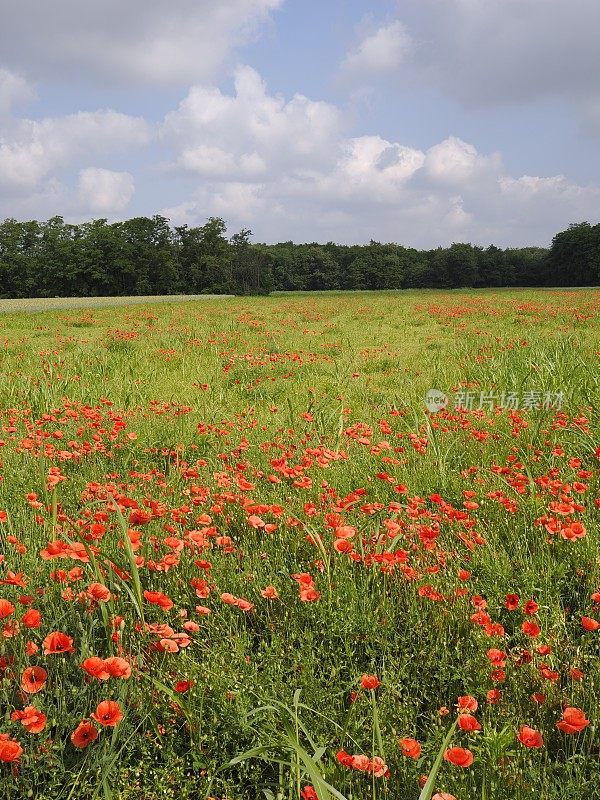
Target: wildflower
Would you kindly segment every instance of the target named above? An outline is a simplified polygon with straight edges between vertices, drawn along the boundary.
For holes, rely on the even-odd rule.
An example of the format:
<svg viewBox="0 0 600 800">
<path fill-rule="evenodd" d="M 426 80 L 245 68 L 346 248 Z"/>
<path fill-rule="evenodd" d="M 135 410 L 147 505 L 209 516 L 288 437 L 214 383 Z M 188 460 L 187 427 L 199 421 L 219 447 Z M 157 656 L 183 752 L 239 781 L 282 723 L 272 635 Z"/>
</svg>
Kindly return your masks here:
<svg viewBox="0 0 600 800">
<path fill-rule="evenodd" d="M 13 614 L 15 610 L 15 606 L 6 599 L 0 598 L 0 619 L 4 619 Z"/>
<path fill-rule="evenodd" d="M 102 681 L 108 680 L 110 674 L 106 668 L 104 660 L 98 657 L 90 657 L 85 659 L 81 666 L 86 672 L 90 676 Z"/>
<path fill-rule="evenodd" d="M 98 732 L 92 723 L 84 719 L 72 733 L 70 738 L 75 747 L 82 749 L 86 747 L 98 738 Z"/>
<path fill-rule="evenodd" d="M 42 618 L 40 612 L 34 609 L 28 609 L 21 619 L 22 624 L 28 629 L 32 629 L 39 628 L 41 624 Z"/>
<path fill-rule="evenodd" d="M 118 703 L 115 701 L 106 700 L 99 703 L 95 712 L 90 716 L 103 726 L 114 727 L 123 719 L 123 714 Z"/>
<path fill-rule="evenodd" d="M 540 732 L 528 726 L 524 725 L 520 728 L 517 738 L 526 748 L 541 748 L 544 744 L 542 736 Z"/>
<path fill-rule="evenodd" d="M 492 689 L 487 691 L 486 698 L 490 704 L 494 704 L 498 703 L 502 696 L 502 692 L 497 689 Z"/>
<path fill-rule="evenodd" d="M 17 761 L 23 752 L 23 749 L 18 742 L 9 738 L 7 734 L 0 734 L 0 762 L 10 763 Z"/>
<path fill-rule="evenodd" d="M 176 692 L 180 693 L 184 693 L 188 691 L 195 686 L 195 681 L 189 680 L 181 680 L 176 683 L 174 687 Z"/>
<path fill-rule="evenodd" d="M 21 678 L 21 688 L 25 693 L 32 694 L 39 692 L 44 688 L 48 675 L 45 669 L 38 666 L 34 666 L 25 669 Z"/>
<path fill-rule="evenodd" d="M 149 603 L 157 605 L 165 611 L 169 611 L 174 605 L 173 601 L 164 594 L 160 592 L 148 591 L 144 591 L 144 597 Z"/>
<path fill-rule="evenodd" d="M 473 712 L 477 711 L 478 705 L 478 701 L 473 697 L 468 695 L 466 696 L 460 696 L 457 703 L 459 712 Z"/>
<path fill-rule="evenodd" d="M 361 688 L 369 690 L 373 690 L 379 687 L 381 683 L 376 675 L 371 675 L 363 674 L 361 678 Z"/>
<path fill-rule="evenodd" d="M 531 599 L 531 600 L 527 601 L 524 607 L 524 613 L 528 615 L 535 615 L 539 609 L 539 605 L 535 601 Z"/>
<path fill-rule="evenodd" d="M 472 752 L 467 749 L 459 747 L 453 747 L 448 749 L 444 753 L 444 759 L 453 765 L 465 768 L 470 767 L 474 759 Z"/>
<path fill-rule="evenodd" d="M 108 602 L 111 598 L 111 593 L 109 589 L 104 585 L 100 583 L 93 583 L 88 586 L 87 592 L 86 592 L 89 598 L 97 602 Z"/>
<path fill-rule="evenodd" d="M 582 626 L 586 631 L 591 632 L 597 631 L 600 627 L 600 623 L 594 619 L 586 616 L 582 616 L 581 621 Z"/>
<path fill-rule="evenodd" d="M 399 740 L 399 744 L 403 755 L 416 760 L 420 757 L 421 751 L 421 744 L 416 740 L 409 737 L 404 737 Z"/>
<path fill-rule="evenodd" d="M 47 718 L 45 714 L 34 707 L 30 705 L 25 707 L 22 711 L 16 710 L 11 714 L 11 718 L 14 722 L 20 720 L 22 724 L 28 732 L 34 734 L 39 733 L 45 729 Z"/>
<path fill-rule="evenodd" d="M 531 620 L 527 620 L 522 623 L 521 629 L 525 634 L 534 638 L 540 634 L 541 630 L 540 626 Z"/>
<path fill-rule="evenodd" d="M 111 677 L 127 679 L 131 676 L 132 672 L 131 664 L 125 659 L 121 657 L 113 656 L 115 657 L 110 657 L 104 660 L 104 669 L 108 672 Z"/>
<path fill-rule="evenodd" d="M 564 718 L 556 724 L 556 727 L 563 732 L 567 734 L 573 734 L 581 732 L 586 727 L 589 725 L 590 721 L 586 719 L 585 714 L 581 709 L 574 707 L 568 707 L 563 710 L 562 717 Z"/>
<path fill-rule="evenodd" d="M 55 631 L 47 636 L 43 641 L 44 653 L 45 655 L 54 654 L 58 654 L 74 652 L 74 648 L 72 647 L 73 639 L 64 633 L 59 631 Z"/>
<path fill-rule="evenodd" d="M 515 594 L 507 594 L 505 598 L 505 604 L 504 602 L 505 607 L 509 610 L 515 610 L 519 607 L 520 601 L 519 596 Z"/>
<path fill-rule="evenodd" d="M 481 730 L 481 726 L 474 716 L 470 714 L 466 713 L 461 713 L 458 717 L 458 726 L 461 730 L 470 732 L 477 731 Z"/>
</svg>

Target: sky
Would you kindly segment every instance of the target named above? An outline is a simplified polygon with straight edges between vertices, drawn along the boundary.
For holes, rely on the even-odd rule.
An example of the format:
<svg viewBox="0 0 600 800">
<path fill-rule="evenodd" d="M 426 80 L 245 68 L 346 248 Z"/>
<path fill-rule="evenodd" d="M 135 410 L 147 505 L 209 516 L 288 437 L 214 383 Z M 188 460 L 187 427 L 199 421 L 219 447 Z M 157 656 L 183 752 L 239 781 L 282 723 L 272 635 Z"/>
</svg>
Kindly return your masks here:
<svg viewBox="0 0 600 800">
<path fill-rule="evenodd" d="M 245 227 L 253 231 L 253 241 L 368 243 L 371 239 L 427 249 L 459 242 L 510 247 L 550 245 L 553 235 L 573 222 L 600 222 L 600 3 L 596 0 L 166 0 L 0 0 L 0 218 L 45 219 L 58 214 L 71 222 L 162 214 L 174 225 L 202 225 L 211 216 L 223 217 L 231 234 Z"/>
</svg>

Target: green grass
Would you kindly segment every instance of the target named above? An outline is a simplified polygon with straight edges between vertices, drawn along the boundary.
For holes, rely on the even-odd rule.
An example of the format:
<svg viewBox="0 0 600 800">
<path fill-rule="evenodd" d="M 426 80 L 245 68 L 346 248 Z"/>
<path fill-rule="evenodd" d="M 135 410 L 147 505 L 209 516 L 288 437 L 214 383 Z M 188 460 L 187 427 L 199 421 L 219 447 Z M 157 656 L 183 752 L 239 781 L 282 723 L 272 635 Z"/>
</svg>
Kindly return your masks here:
<svg viewBox="0 0 600 800">
<path fill-rule="evenodd" d="M 0 731 L 24 749 L 17 762 L 0 763 L 0 799 L 74 800 L 98 798 L 292 800 L 312 784 L 319 798 L 421 800 L 443 790 L 460 800 L 593 799 L 597 792 L 599 769 L 600 632 L 583 629 L 582 616 L 599 620 L 599 522 L 600 291 L 454 290 L 184 299 L 175 303 L 77 307 L 35 313 L 6 313 L 0 318 L 1 509 L 1 581 L 22 571 L 24 586 L 0 584 L 0 595 L 16 608 L 3 619 Z M 449 744 L 471 750 L 475 762 L 465 769 L 437 759 L 463 694 L 477 698 L 480 732 L 455 731 Z M 480 394 L 563 393 L 562 409 L 477 409 Z M 70 735 L 103 699 L 117 701 L 125 716 L 113 729 L 94 723 L 99 738 L 83 750 L 72 746 Z M 90 657 L 123 656 L 132 666 L 131 678 L 91 679 L 79 665 Z M 340 751 L 385 760 L 388 778 L 343 765 L 335 755 Z M 45 689 L 26 698 L 19 688 L 22 670 L 35 664 L 48 671 Z M 581 708 L 590 724 L 570 736 L 555 727 L 565 706 Z M 10 714 L 31 704 L 48 717 L 43 732 L 31 733 Z M 75 653 L 44 655 L 42 642 L 54 630 L 71 636 Z M 428 414 L 423 398 L 430 387 L 448 393 L 451 403 L 441 414 Z M 516 737 L 523 724 L 541 732 L 545 746 L 528 750 Z M 24 627 L 22 595 L 43 616 L 40 628 Z M 402 755 L 399 738 L 414 737 L 423 747 L 417 761 Z M 458 391 L 474 392 L 474 409 L 457 412 L 452 402 Z M 93 582 L 107 586 L 111 600 L 94 604 L 86 593 Z M 145 599 L 144 591 L 162 592 L 174 603 L 167 611 Z M 156 647 L 183 632 L 190 642 L 174 653 Z M 504 675 L 495 674 L 487 651 L 504 651 Z M 382 683 L 374 692 L 360 688 L 362 674 L 376 674 Z M 316 594 L 302 597 L 298 574 L 310 574 Z M 63 556 L 47 558 L 48 542 L 62 542 Z M 541 628 L 534 639 L 520 628 L 529 619 Z M 505 608 L 506 594 L 520 595 L 518 610 Z M 62 479 L 53 491 L 47 477 L 54 466 Z M 490 624 L 476 623 L 482 597 Z M 522 610 L 530 598 L 540 606 L 531 617 Z M 337 552 L 350 529 L 352 552 Z M 129 516 L 135 507 L 150 512 L 147 519 Z M 272 585 L 279 597 L 271 600 L 260 593 Z M 422 795 L 419 778 L 434 775 Z M 502 693 L 496 703 L 486 698 L 494 688 Z"/>
</svg>

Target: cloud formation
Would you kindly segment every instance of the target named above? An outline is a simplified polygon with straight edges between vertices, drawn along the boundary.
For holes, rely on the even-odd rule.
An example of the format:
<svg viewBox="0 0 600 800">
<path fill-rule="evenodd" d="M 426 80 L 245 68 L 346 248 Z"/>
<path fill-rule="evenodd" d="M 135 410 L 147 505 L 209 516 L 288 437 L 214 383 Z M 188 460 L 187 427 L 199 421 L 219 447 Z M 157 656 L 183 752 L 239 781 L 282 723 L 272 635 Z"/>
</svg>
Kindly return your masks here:
<svg viewBox="0 0 600 800">
<path fill-rule="evenodd" d="M 412 50 L 413 42 L 401 21 L 395 21 L 380 27 L 373 33 L 364 37 L 357 47 L 350 51 L 346 56 L 342 64 L 342 72 L 355 79 L 361 80 L 364 76 L 371 77 L 397 70 Z"/>
<path fill-rule="evenodd" d="M 78 208 L 82 211 L 86 211 L 92 214 L 106 214 L 111 216 L 118 212 L 123 212 L 132 199 L 135 192 L 135 186 L 133 176 L 127 172 L 118 172 L 105 169 L 88 167 L 79 171 L 78 190 Z"/>
<path fill-rule="evenodd" d="M 29 191 L 38 188 L 42 180 L 58 169 L 78 164 L 91 156 L 99 154 L 112 155 L 131 147 L 144 145 L 150 140 L 151 127 L 142 119 L 107 110 L 108 111 L 85 112 L 59 117 L 51 117 L 40 120 L 20 119 L 14 121 L 8 136 L 0 138 L 0 186 L 6 189 Z"/>
<path fill-rule="evenodd" d="M 0 33 L 0 50 L 4 64 L 35 76 L 83 79 L 101 85 L 119 85 L 136 82 L 187 85 L 195 81 L 213 78 L 227 60 L 233 48 L 255 35 L 261 24 L 284 0 L 229 0 L 225 3 L 212 0 L 176 0 L 166 3 L 161 0 L 105 0 L 101 3 L 82 2 L 78 0 L 54 0 L 50 3 L 37 0 L 3 0 Z"/>
<path fill-rule="evenodd" d="M 368 64 L 377 65 L 378 73 L 395 72 L 401 57 L 403 62 L 403 79 L 415 87 L 433 86 L 465 105 L 475 107 L 537 102 L 552 99 L 585 102 L 591 96 L 600 97 L 597 75 L 600 56 L 600 4 L 595 0 L 446 0 L 403 0 L 398 6 L 398 19 L 382 27 L 346 56 L 345 64 L 358 63 L 368 74 Z"/>
<path fill-rule="evenodd" d="M 265 83 L 254 69 L 244 65 L 236 70 L 234 84 L 234 95 L 228 95 L 211 85 L 195 85 L 176 110 L 167 115 L 162 131 L 162 139 L 176 154 L 175 164 L 182 169 L 209 178 L 254 179 L 290 166 L 312 168 L 320 164 L 340 129 L 342 115 L 335 106 L 297 94 L 287 101 L 281 96 L 268 95 Z"/>
<path fill-rule="evenodd" d="M 595 32 L 600 21 L 600 5 L 590 0 L 478 0 L 405 0 L 396 7 L 403 16 L 390 20 L 363 19 L 360 37 L 339 60 L 331 85 L 359 90 L 372 101 L 390 104 L 400 87 L 423 102 L 421 128 L 415 128 L 414 109 L 398 101 L 379 127 L 367 113 L 358 121 L 349 108 L 319 99 L 319 91 L 275 93 L 252 66 L 234 66 L 240 46 L 256 37 L 284 0 L 232 0 L 226 4 L 197 0 L 106 2 L 102 5 L 65 0 L 41 4 L 35 0 L 4 0 L 0 42 L 0 216 L 77 217 L 164 213 L 175 223 L 202 224 L 209 215 L 223 216 L 233 229 L 252 226 L 258 240 L 365 242 L 372 238 L 427 247 L 463 240 L 509 245 L 548 244 L 552 235 L 572 222 L 597 218 L 600 188 L 579 184 L 563 174 L 524 174 L 505 165 L 501 134 L 485 149 L 477 135 L 437 124 L 437 141 L 429 139 L 427 103 L 439 98 L 468 106 L 473 120 L 482 106 L 511 106 L 551 101 L 577 112 L 580 127 L 589 137 L 600 136 L 600 97 L 595 68 L 600 51 Z M 86 83 L 85 99 L 98 110 L 78 111 L 82 103 L 63 89 L 77 77 Z M 410 140 L 399 126 L 413 112 Z M 127 113 L 129 100 L 148 116 Z M 61 109 L 75 113 L 51 110 L 59 95 Z"/>
<path fill-rule="evenodd" d="M 510 176 L 499 153 L 481 154 L 474 145 L 452 135 L 423 151 L 376 135 L 348 136 L 345 117 L 337 107 L 298 95 L 289 100 L 270 94 L 257 72 L 247 67 L 237 71 L 234 94 L 229 95 L 209 86 L 194 86 L 177 110 L 167 116 L 161 136 L 171 151 L 170 169 L 188 176 L 192 194 L 162 211 L 177 223 L 198 224 L 211 214 L 226 217 L 233 228 L 252 225 L 259 240 L 285 239 L 360 242 L 375 238 L 427 247 L 458 241 L 509 244 L 548 244 L 549 233 L 594 213 L 600 198 L 600 189 L 579 186 L 563 177 Z"/>
</svg>

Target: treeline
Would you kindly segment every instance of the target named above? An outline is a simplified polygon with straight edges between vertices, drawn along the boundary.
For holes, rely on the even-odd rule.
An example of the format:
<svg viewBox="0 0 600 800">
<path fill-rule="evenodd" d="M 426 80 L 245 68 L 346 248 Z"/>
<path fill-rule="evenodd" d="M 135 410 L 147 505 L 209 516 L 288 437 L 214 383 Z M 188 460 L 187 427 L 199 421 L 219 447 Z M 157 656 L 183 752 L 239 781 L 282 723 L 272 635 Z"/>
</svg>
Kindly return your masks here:
<svg viewBox="0 0 600 800">
<path fill-rule="evenodd" d="M 167 219 L 158 215 L 109 224 L 105 219 L 74 225 L 57 216 L 45 222 L 6 220 L 0 224 L 0 296 L 4 298 L 70 296 L 109 296 L 218 293 L 263 294 L 275 290 L 336 290 L 531 286 L 583 286 L 600 285 L 600 224 L 579 223 L 556 235 L 549 249 L 534 247 L 501 249 L 492 245 L 486 248 L 461 242 L 429 251 L 371 241 L 368 245 L 296 244 L 289 242 L 272 245 L 250 243 L 251 231 L 245 229 L 228 238 L 224 219 L 213 217 L 200 227 L 171 227 Z"/>
</svg>

